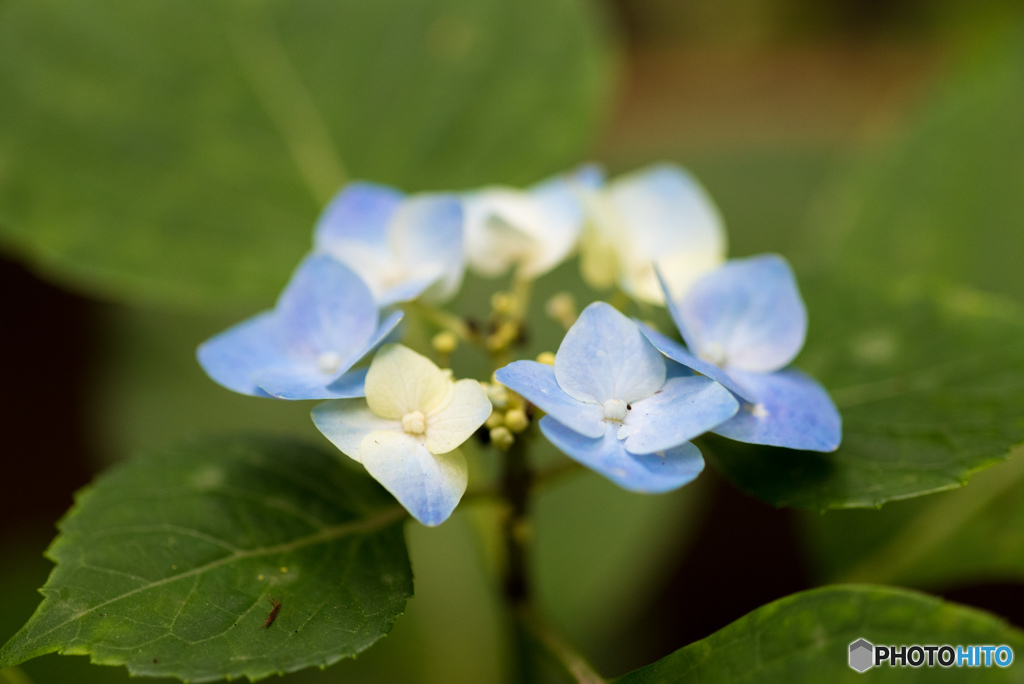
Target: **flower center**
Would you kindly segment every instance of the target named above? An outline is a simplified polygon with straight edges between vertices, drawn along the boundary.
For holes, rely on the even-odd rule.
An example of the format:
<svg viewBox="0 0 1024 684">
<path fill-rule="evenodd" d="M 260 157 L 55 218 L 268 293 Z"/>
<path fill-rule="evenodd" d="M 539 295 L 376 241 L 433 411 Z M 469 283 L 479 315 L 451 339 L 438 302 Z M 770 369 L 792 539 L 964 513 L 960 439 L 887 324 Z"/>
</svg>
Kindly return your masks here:
<svg viewBox="0 0 1024 684">
<path fill-rule="evenodd" d="M 405 414 L 402 418 L 402 427 L 405 432 L 415 435 L 421 435 L 425 433 L 426 426 L 426 422 L 424 414 L 418 410 Z"/>
<path fill-rule="evenodd" d="M 627 411 L 627 405 L 624 401 L 616 399 L 611 399 L 604 402 L 603 407 L 605 420 L 621 421 L 626 417 Z"/>
<path fill-rule="evenodd" d="M 321 372 L 327 374 L 332 374 L 337 372 L 342 360 L 340 355 L 336 352 L 332 351 L 328 351 L 320 354 L 317 360 L 318 367 Z"/>
<path fill-rule="evenodd" d="M 725 350 L 721 344 L 713 343 L 702 349 L 698 355 L 699 358 L 717 366 L 722 366 L 725 361 Z"/>
</svg>

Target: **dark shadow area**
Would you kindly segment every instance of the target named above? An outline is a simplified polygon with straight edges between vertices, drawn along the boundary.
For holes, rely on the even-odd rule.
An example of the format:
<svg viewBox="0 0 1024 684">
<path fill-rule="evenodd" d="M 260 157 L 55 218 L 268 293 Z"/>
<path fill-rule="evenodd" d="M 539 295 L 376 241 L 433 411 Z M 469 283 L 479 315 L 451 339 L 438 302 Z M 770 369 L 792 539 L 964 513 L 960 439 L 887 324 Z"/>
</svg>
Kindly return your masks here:
<svg viewBox="0 0 1024 684">
<path fill-rule="evenodd" d="M 3 313 L 3 333 L 0 337 L 0 358 L 4 359 L 4 393 L 0 401 L 5 449 L 4 474 L 0 482 L 0 539 L 7 539 L 25 524 L 47 519 L 56 521 L 72 503 L 72 493 L 90 480 L 83 437 L 84 421 L 82 408 L 86 399 L 87 368 L 91 354 L 91 303 L 85 299 L 43 282 L 21 265 L 7 259 L 0 259 L 0 309 Z"/>
<path fill-rule="evenodd" d="M 1024 584 L 1014 583 L 989 583 L 955 588 L 942 592 L 942 597 L 947 600 L 968 605 L 983 610 L 990 612 L 1006 620 L 1018 628 L 1024 628 Z"/>
<path fill-rule="evenodd" d="M 793 514 L 788 510 L 776 509 L 745 495 L 710 468 L 700 476 L 714 481 L 711 504 L 703 515 L 703 525 L 693 544 L 685 553 L 671 577 L 636 622 L 624 625 L 615 639 L 622 660 L 609 673 L 626 672 L 663 657 L 685 645 L 706 637 L 762 605 L 812 586 L 799 549 Z"/>
</svg>

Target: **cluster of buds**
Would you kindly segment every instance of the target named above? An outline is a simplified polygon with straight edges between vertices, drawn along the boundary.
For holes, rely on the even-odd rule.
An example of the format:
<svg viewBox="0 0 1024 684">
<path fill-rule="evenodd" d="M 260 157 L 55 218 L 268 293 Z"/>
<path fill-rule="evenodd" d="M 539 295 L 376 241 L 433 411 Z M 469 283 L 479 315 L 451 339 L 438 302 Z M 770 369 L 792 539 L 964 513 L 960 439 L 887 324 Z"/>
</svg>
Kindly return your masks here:
<svg viewBox="0 0 1024 684">
<path fill-rule="evenodd" d="M 488 333 L 485 339 L 485 345 L 490 354 L 499 355 L 506 352 L 522 340 L 524 331 L 524 297 L 510 292 L 500 291 L 494 294 L 491 299 L 491 313 Z"/>
<path fill-rule="evenodd" d="M 515 443 L 516 435 L 527 430 L 530 426 L 535 408 L 520 396 L 492 379 L 492 382 L 481 384 L 494 409 L 484 424 L 484 428 L 488 430 L 488 438 L 490 443 L 499 450 L 506 451 Z"/>
</svg>

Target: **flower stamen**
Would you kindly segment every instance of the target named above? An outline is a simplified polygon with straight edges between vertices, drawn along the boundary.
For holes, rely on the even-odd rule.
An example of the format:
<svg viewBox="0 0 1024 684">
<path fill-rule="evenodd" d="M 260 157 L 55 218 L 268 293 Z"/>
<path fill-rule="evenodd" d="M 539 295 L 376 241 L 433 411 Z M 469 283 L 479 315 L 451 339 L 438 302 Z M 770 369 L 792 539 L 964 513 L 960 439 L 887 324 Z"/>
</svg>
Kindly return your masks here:
<svg viewBox="0 0 1024 684">
<path fill-rule="evenodd" d="M 407 433 L 415 435 L 421 435 L 425 433 L 426 427 L 425 415 L 420 411 L 416 410 L 406 414 L 402 418 L 402 428 Z"/>
<path fill-rule="evenodd" d="M 340 366 L 342 359 L 339 353 L 332 351 L 328 351 L 320 354 L 317 359 L 317 364 L 320 371 L 325 374 L 332 374 L 336 372 Z"/>
<path fill-rule="evenodd" d="M 621 421 L 626 417 L 627 405 L 624 401 L 616 399 L 611 399 L 604 402 L 603 407 L 605 420 Z"/>
</svg>

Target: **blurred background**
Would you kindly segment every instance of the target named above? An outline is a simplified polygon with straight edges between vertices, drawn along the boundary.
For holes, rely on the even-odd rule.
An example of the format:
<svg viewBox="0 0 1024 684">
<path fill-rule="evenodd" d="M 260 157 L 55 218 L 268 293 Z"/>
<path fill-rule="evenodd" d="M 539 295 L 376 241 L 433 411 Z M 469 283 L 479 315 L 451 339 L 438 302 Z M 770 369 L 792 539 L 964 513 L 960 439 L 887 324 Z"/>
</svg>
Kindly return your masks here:
<svg viewBox="0 0 1024 684">
<path fill-rule="evenodd" d="M 406 189 L 458 189 L 494 183 L 529 183 L 585 160 L 598 160 L 614 174 L 663 159 L 683 163 L 704 183 L 725 217 L 732 257 L 773 250 L 791 258 L 801 278 L 837 268 L 865 281 L 883 278 L 894 268 L 938 274 L 1019 303 L 1024 294 L 1024 27 L 1015 2 L 967 0 L 390 0 L 365 4 L 320 1 L 240 3 L 0 0 L 0 305 L 3 316 L 5 472 L 0 480 L 0 640 L 10 637 L 32 613 L 51 565 L 42 555 L 74 493 L 107 465 L 187 435 L 269 429 L 323 444 L 307 417 L 309 406 L 235 396 L 208 380 L 193 360 L 198 342 L 269 304 L 306 248 L 318 210 L 346 176 L 395 183 Z M 651 662 L 782 596 L 825 583 L 848 580 L 901 584 L 989 610 L 1024 628 L 1024 513 L 1019 458 L 977 475 L 970 487 L 868 510 L 817 513 L 774 508 L 745 494 L 712 468 L 684 490 L 659 497 L 632 496 L 590 473 L 552 484 L 536 502 L 536 564 L 541 605 L 605 675 L 617 675 Z M 391 635 L 355 661 L 285 677 L 294 682 L 482 682 L 502 679 L 506 656 L 493 570 L 481 545 L 491 512 L 466 507 L 439 529 L 407 527 L 417 593 Z M 90 666 L 85 658 L 49 655 L 22 667 L 36 684 L 128 681 L 124 669 Z M 485 314 L 491 283 L 465 288 L 454 308 Z M 527 353 L 555 348 L 561 332 L 539 317 Z M 578 280 L 570 262 L 537 287 L 552 292 Z M 581 304 L 599 295 L 576 290 Z"/>
</svg>

